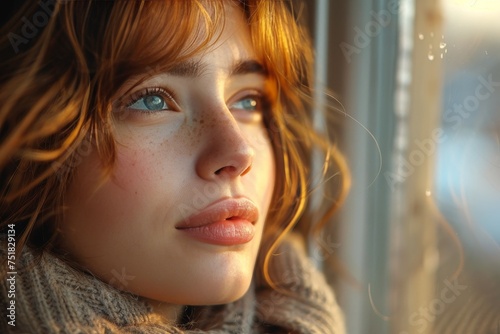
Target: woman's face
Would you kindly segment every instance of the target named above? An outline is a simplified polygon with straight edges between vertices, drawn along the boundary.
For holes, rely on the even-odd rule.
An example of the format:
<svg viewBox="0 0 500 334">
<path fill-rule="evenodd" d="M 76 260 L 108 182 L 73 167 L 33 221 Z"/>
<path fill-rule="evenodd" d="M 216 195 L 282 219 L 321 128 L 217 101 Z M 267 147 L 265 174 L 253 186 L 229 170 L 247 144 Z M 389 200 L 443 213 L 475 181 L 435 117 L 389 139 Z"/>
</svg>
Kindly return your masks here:
<svg viewBox="0 0 500 334">
<path fill-rule="evenodd" d="M 71 252 L 79 262 L 104 281 L 122 290 L 127 290 L 144 297 L 173 304 L 201 305 L 226 303 L 240 298 L 249 287 L 274 186 L 275 170 L 272 150 L 262 120 L 262 101 L 266 94 L 266 76 L 256 57 L 243 13 L 233 5 L 226 5 L 226 26 L 217 42 L 206 51 L 178 65 L 168 72 L 156 73 L 133 89 L 131 95 L 117 97 L 121 104 L 119 116 L 114 124 L 117 144 L 117 161 L 111 177 L 102 184 L 99 179 L 100 161 L 95 150 L 79 165 L 66 197 L 67 208 L 61 228 L 63 247 Z"/>
</svg>

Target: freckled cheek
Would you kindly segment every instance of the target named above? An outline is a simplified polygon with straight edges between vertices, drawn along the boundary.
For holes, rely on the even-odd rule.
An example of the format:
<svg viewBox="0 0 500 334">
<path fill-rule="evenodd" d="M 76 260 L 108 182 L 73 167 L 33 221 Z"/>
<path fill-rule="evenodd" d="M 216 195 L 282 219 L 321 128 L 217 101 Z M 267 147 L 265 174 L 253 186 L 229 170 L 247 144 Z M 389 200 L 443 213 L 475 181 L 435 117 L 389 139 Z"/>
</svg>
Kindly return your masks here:
<svg viewBox="0 0 500 334">
<path fill-rule="evenodd" d="M 253 165 L 261 165 L 262 168 L 266 168 L 274 170 L 275 161 L 274 160 L 274 151 L 268 134 L 265 128 L 255 129 L 246 133 L 246 138 L 249 144 L 252 148 L 255 155 Z"/>
<path fill-rule="evenodd" d="M 169 169 L 168 163 L 162 157 L 162 153 L 155 150 L 142 149 L 127 149 L 125 150 L 120 150 L 117 156 L 117 160 L 115 165 L 114 176 L 117 184 L 129 193 L 143 195 L 147 190 L 152 191 L 151 186 L 162 184 L 168 175 Z"/>
<path fill-rule="evenodd" d="M 123 188 L 123 191 L 140 198 L 144 201 L 147 199 L 153 202 L 160 197 L 165 198 L 165 193 L 170 189 L 175 189 L 182 186 L 182 182 L 185 182 L 190 170 L 192 155 L 191 141 L 188 132 L 181 132 L 169 138 L 162 137 L 161 133 L 142 141 L 138 141 L 127 146 L 122 146 L 117 148 L 117 159 L 114 174 L 118 184 Z"/>
<path fill-rule="evenodd" d="M 273 151 L 271 141 L 269 137 L 268 131 L 263 127 L 258 128 L 251 128 L 247 129 L 243 128 L 243 129 L 246 134 L 246 138 L 248 142 L 255 152 L 256 156 L 262 152 L 266 152 L 269 150 Z"/>
<path fill-rule="evenodd" d="M 267 211 L 272 195 L 274 189 L 276 169 L 275 165 L 274 152 L 270 141 L 264 128 L 258 131 L 254 131 L 251 135 L 247 137 L 255 153 L 252 165 L 252 169 L 250 173 L 252 176 L 245 180 L 255 193 L 260 198 L 261 204 L 261 208 L 266 208 Z"/>
<path fill-rule="evenodd" d="M 129 190 L 135 190 L 129 188 L 137 188 L 136 191 L 147 186 L 151 179 L 161 182 L 168 172 L 169 157 L 176 153 L 173 144 L 175 135 L 170 126 L 158 126 L 153 128 L 141 128 L 133 129 L 128 133 L 124 131 L 118 134 L 117 145 L 117 160 L 115 166 L 114 174 L 118 182 Z"/>
</svg>

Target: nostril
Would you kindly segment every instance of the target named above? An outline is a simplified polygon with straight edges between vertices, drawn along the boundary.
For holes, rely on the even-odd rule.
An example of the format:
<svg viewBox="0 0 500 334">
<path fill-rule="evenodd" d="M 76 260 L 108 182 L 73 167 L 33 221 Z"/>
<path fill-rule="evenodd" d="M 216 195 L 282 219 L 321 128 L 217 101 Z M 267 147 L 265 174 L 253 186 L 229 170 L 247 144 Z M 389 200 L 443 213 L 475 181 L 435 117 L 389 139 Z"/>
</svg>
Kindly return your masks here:
<svg viewBox="0 0 500 334">
<path fill-rule="evenodd" d="M 235 173 L 237 170 L 237 168 L 233 166 L 229 165 L 224 167 L 223 167 L 219 169 L 214 172 L 215 175 L 219 175 L 223 172 L 230 173 L 228 174 Z"/>
<path fill-rule="evenodd" d="M 198 174 L 204 178 L 208 179 L 224 177 L 233 178 L 247 174 L 252 164 L 253 156 L 253 151 L 249 149 L 231 152 L 220 152 L 207 149 L 200 158 L 196 168 Z M 227 159 L 229 154 L 231 154 L 230 159 Z"/>
<path fill-rule="evenodd" d="M 246 174 L 250 171 L 252 166 L 251 165 L 247 167 L 240 175 L 242 176 Z"/>
</svg>

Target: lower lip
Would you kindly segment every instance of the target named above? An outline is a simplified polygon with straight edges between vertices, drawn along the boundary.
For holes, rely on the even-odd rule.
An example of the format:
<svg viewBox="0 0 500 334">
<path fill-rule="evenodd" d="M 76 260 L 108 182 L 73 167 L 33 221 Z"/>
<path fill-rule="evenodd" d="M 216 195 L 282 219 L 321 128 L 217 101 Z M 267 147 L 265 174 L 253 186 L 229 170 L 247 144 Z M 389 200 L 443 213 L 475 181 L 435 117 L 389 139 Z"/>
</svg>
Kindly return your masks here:
<svg viewBox="0 0 500 334">
<path fill-rule="evenodd" d="M 198 227 L 180 229 L 180 231 L 186 233 L 191 237 L 205 243 L 217 245 L 227 246 L 245 244 L 252 240 L 255 234 L 255 226 L 249 221 L 242 219 L 238 219 L 234 220 L 225 220 Z"/>
</svg>

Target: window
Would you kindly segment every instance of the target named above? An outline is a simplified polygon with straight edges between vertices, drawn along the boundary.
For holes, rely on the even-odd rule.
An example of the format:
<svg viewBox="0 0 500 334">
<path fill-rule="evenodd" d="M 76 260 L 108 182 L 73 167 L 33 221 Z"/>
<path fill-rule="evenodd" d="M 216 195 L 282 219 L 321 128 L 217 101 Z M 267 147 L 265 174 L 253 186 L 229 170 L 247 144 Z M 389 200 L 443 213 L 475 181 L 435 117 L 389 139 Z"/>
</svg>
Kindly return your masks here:
<svg viewBox="0 0 500 334">
<path fill-rule="evenodd" d="M 348 159 L 354 182 L 347 203 L 336 216 L 330 232 L 324 239 L 336 241 L 335 255 L 344 270 L 331 270 L 331 266 L 323 266 L 335 287 L 347 320 L 348 333 L 500 333 L 500 262 L 500 15 L 500 2 L 493 0 L 366 0 L 339 1 L 316 0 L 310 2 L 309 15 L 318 55 L 325 77 L 318 77 L 320 88 L 323 83 L 336 92 L 347 113 L 338 129 L 332 129 Z"/>
</svg>

